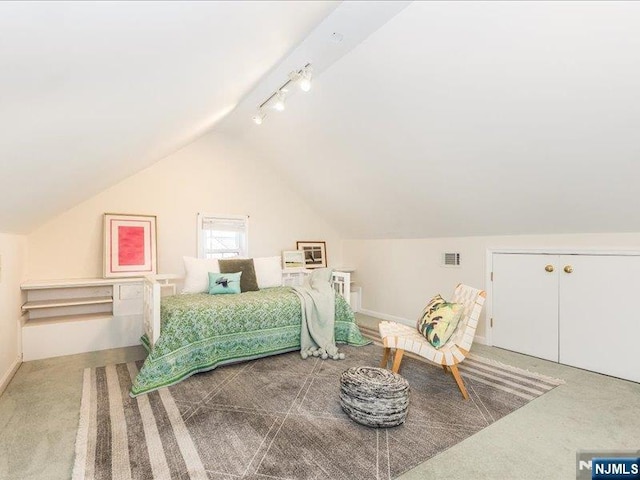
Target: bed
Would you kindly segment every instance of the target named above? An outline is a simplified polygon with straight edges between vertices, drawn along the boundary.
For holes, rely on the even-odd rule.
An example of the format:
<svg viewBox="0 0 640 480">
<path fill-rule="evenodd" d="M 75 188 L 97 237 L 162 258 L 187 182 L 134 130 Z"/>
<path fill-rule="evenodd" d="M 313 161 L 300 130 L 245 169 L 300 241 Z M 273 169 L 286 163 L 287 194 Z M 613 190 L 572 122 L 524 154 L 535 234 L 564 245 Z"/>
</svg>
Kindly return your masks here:
<svg viewBox="0 0 640 480">
<path fill-rule="evenodd" d="M 136 396 L 177 383 L 196 373 L 213 369 L 219 366 L 300 349 L 301 307 L 299 298 L 290 286 L 273 287 L 234 295 L 210 295 L 203 293 L 172 295 L 161 298 L 163 283 L 154 277 L 146 277 L 144 291 L 144 312 L 145 334 L 141 340 L 149 353 L 131 389 L 131 396 Z M 333 272 L 333 283 L 336 293 L 335 336 L 336 342 L 354 345 L 364 345 L 370 342 L 361 335 L 348 302 L 349 273 Z"/>
</svg>

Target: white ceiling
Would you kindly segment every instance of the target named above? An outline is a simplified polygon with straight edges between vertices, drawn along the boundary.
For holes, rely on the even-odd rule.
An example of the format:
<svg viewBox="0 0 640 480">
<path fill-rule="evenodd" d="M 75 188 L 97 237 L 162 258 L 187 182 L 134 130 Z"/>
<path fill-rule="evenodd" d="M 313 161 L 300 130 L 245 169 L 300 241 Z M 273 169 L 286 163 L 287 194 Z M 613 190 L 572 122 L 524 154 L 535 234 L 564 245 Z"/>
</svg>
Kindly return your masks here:
<svg viewBox="0 0 640 480">
<path fill-rule="evenodd" d="M 317 210 L 348 237 L 388 238 L 502 234 L 640 231 L 636 203 L 640 165 L 640 2 L 568 2 L 412 2 L 348 2 L 341 4 L 318 2 L 138 2 L 0 3 L 0 231 L 27 231 L 46 219 L 165 156 L 213 127 L 240 139 L 279 170 Z M 287 78 L 287 73 L 308 61 L 314 63 L 315 79 L 311 93 L 292 95 L 284 113 L 271 113 L 259 128 L 249 120 L 257 105 Z M 341 43 L 327 41 L 335 30 L 344 35 Z"/>
<path fill-rule="evenodd" d="M 382 238 L 578 232 L 640 231 L 639 199 L 640 160 L 640 2 L 569 2 L 414 2 L 316 78 L 311 92 L 290 97 L 285 113 L 271 113 L 260 127 L 250 124 L 248 113 L 241 127 L 236 117 L 240 108 L 219 125 L 231 131 L 264 155 L 295 185 L 320 214 L 333 221 L 347 237 Z"/>
<path fill-rule="evenodd" d="M 36 225 L 169 154 L 206 131 L 229 112 L 258 82 L 337 6 L 337 2 L 0 2 L 0 232 L 27 232 Z"/>
</svg>

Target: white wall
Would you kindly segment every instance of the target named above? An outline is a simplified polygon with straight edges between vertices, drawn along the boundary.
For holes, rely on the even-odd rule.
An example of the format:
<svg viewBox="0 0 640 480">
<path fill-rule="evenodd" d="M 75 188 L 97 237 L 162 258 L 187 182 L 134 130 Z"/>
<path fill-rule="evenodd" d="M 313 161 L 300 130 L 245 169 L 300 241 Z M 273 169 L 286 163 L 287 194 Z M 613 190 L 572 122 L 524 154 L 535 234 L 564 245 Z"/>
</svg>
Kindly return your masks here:
<svg viewBox="0 0 640 480">
<path fill-rule="evenodd" d="M 29 279 L 102 277 L 103 228 L 102 217 L 104 212 L 158 215 L 158 264 L 160 273 L 183 273 L 182 255 L 196 256 L 196 217 L 198 212 L 249 215 L 249 252 L 251 256 L 279 255 L 283 249 L 295 249 L 296 240 L 327 240 L 327 254 L 330 265 L 341 262 L 341 247 L 339 234 L 312 210 L 307 205 L 260 157 L 234 141 L 219 134 L 209 134 L 150 167 L 93 197 L 50 221 L 28 235 L 29 256 L 27 274 Z"/>
<path fill-rule="evenodd" d="M 26 265 L 26 237 L 21 235 L 6 234 L 0 233 L 0 356 L 0 395 L 21 360 L 21 339 L 20 334 L 21 330 L 19 325 L 22 300 L 20 286 L 24 276 Z"/>
<path fill-rule="evenodd" d="M 439 292 L 446 298 L 451 296 L 454 286 L 461 282 L 479 288 L 486 289 L 486 249 L 503 248 L 559 248 L 640 250 L 640 233 L 620 234 L 546 235 L 466 237 L 390 240 L 347 240 L 343 242 L 343 258 L 345 264 L 357 268 L 353 279 L 363 287 L 362 308 L 365 313 L 380 314 L 385 317 L 393 317 L 413 324 L 430 298 Z M 441 267 L 441 257 L 444 252 L 461 252 L 461 268 Z M 485 309 L 476 334 L 481 342 L 485 336 Z"/>
</svg>

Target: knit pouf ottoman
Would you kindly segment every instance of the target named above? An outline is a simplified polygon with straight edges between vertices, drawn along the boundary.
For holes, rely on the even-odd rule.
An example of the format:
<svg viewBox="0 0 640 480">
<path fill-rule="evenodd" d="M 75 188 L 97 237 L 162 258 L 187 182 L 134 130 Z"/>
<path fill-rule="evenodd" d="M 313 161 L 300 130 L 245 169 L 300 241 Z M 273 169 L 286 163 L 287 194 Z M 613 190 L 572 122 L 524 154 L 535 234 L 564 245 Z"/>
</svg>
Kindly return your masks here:
<svg viewBox="0 0 640 480">
<path fill-rule="evenodd" d="M 340 400 L 342 409 L 353 420 L 360 424 L 372 427 L 393 427 L 404 423 L 409 403 L 409 384 L 403 377 L 388 370 L 381 368 L 363 366 L 350 368 L 342 373 L 340 382 L 341 386 Z"/>
</svg>

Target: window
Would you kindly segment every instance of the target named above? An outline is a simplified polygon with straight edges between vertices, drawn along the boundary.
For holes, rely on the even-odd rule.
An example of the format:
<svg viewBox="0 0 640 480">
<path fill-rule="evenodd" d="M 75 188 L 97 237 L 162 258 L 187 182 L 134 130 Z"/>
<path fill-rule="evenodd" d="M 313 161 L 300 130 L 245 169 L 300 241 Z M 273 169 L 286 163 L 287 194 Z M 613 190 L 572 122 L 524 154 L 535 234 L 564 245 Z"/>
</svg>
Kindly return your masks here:
<svg viewBox="0 0 640 480">
<path fill-rule="evenodd" d="M 248 257 L 248 216 L 216 215 L 198 214 L 198 254 L 199 258 L 217 258 Z"/>
</svg>

